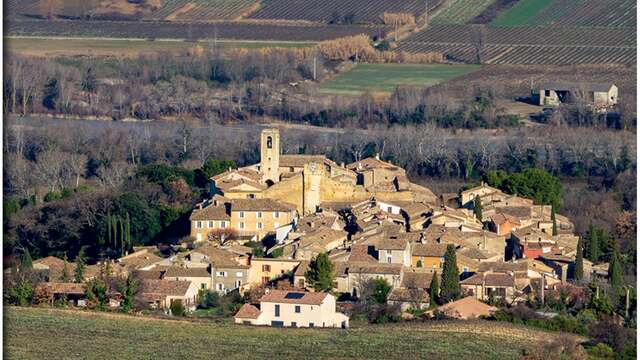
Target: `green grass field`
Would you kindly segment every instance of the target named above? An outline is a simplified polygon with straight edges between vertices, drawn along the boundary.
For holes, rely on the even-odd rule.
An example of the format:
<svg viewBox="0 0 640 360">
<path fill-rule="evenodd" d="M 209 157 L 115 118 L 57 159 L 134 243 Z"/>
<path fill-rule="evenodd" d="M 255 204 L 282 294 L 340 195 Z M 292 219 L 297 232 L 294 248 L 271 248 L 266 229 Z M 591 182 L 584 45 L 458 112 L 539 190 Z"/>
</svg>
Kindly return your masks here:
<svg viewBox="0 0 640 360">
<path fill-rule="evenodd" d="M 186 51 L 193 48 L 197 44 L 192 42 L 161 40 L 150 41 L 142 40 L 112 39 L 52 38 L 5 37 L 5 48 L 7 52 L 24 55 L 49 57 L 62 56 L 88 55 L 99 56 L 136 56 L 141 54 L 156 53 L 160 51 L 167 51 L 171 52 Z M 313 43 L 303 42 L 278 42 L 256 41 L 218 41 L 217 46 L 221 48 L 243 48 L 252 49 L 270 47 L 304 47 L 313 46 Z M 206 47 L 212 46 L 211 42 L 198 42 L 199 46 Z"/>
<path fill-rule="evenodd" d="M 51 309 L 4 307 L 4 353 L 7 359 L 44 359 L 63 358 L 92 359 L 203 359 L 298 358 L 416 359 L 420 358 L 443 359 L 517 359 L 524 348 L 552 340 L 559 333 L 550 333 L 509 324 L 483 321 L 469 322 L 442 321 L 423 323 L 409 323 L 393 325 L 364 326 L 347 330 L 335 329 L 282 329 L 236 325 L 226 321 L 221 323 L 165 320 L 122 315 Z"/>
<path fill-rule="evenodd" d="M 420 64 L 359 64 L 352 69 L 340 74 L 320 85 L 320 93 L 336 95 L 359 95 L 367 91 L 391 93 L 398 85 L 404 85 L 422 87 L 428 87 L 450 79 L 479 69 L 478 65 Z"/>
<path fill-rule="evenodd" d="M 526 24 L 528 20 L 553 2 L 555 0 L 519 0 L 513 7 L 502 13 L 495 19 L 491 23 L 492 26 L 501 27 L 511 27 L 522 26 Z"/>
</svg>

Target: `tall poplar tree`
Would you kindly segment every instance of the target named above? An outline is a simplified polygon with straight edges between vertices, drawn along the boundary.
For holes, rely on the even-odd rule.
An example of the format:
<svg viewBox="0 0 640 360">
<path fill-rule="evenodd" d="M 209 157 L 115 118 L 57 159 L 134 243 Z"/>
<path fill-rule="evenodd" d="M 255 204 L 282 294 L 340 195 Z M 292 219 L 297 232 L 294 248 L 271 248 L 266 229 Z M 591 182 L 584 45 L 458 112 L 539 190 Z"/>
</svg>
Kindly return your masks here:
<svg viewBox="0 0 640 360">
<path fill-rule="evenodd" d="M 459 281 L 459 276 L 456 257 L 455 246 L 449 243 L 444 257 L 442 285 L 440 295 L 442 303 L 445 303 L 459 298 L 461 291 Z"/>
</svg>

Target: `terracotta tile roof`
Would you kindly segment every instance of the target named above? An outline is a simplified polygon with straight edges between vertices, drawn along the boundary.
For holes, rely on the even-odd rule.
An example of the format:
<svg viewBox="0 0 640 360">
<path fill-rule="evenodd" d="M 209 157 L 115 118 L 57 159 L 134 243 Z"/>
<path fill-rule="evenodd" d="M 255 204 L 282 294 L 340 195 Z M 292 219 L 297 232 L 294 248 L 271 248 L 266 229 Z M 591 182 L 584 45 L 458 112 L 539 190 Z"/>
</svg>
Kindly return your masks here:
<svg viewBox="0 0 640 360">
<path fill-rule="evenodd" d="M 378 261 L 373 257 L 370 253 L 370 247 L 365 244 L 353 244 L 351 248 L 350 254 L 347 261 L 352 262 L 369 262 L 374 263 Z"/>
<path fill-rule="evenodd" d="M 150 297 L 159 296 L 184 296 L 187 292 L 192 283 L 191 281 L 158 280 L 151 280 L 147 279 L 142 281 L 142 288 L 141 293 L 145 296 Z"/>
<path fill-rule="evenodd" d="M 283 211 L 283 212 L 295 210 L 297 206 L 285 202 L 281 202 L 271 199 L 233 199 L 231 203 L 231 211 Z"/>
<path fill-rule="evenodd" d="M 280 155 L 279 162 L 279 167 L 302 167 L 306 164 L 311 162 L 320 163 L 325 163 L 326 160 L 329 164 L 329 160 L 323 155 L 306 155 L 302 154 L 286 155 L 282 154 L 284 155 Z"/>
<path fill-rule="evenodd" d="M 255 181 L 243 179 L 237 179 L 233 180 L 221 180 L 216 182 L 216 187 L 224 193 L 232 191 L 235 188 L 241 185 L 245 184 L 258 191 L 265 190 L 267 186 Z M 237 191 L 242 191 L 241 189 Z"/>
<path fill-rule="evenodd" d="M 527 219 L 533 216 L 531 207 L 527 206 L 504 206 L 497 209 L 496 208 L 496 212 L 505 216 L 510 217 L 514 220 L 521 219 Z"/>
<path fill-rule="evenodd" d="M 467 257 L 471 259 L 485 260 L 490 258 L 491 257 L 487 252 L 474 247 L 462 247 L 456 252 L 459 254 Z"/>
<path fill-rule="evenodd" d="M 422 215 L 427 213 L 432 210 L 432 207 L 423 203 L 415 202 L 410 202 L 412 203 L 405 204 L 402 206 L 402 210 L 411 218 L 415 217 L 419 217 Z"/>
<path fill-rule="evenodd" d="M 372 169 L 380 169 L 395 170 L 402 171 L 404 174 L 404 169 L 401 168 L 388 162 L 382 161 L 375 157 L 370 157 L 365 159 L 348 164 L 346 168 L 355 171 L 362 171 Z"/>
<path fill-rule="evenodd" d="M 300 237 L 300 247 L 306 247 L 315 244 L 324 247 L 333 242 L 342 240 L 346 240 L 347 234 L 345 231 L 338 230 L 334 230 L 325 226 L 322 226 Z"/>
<path fill-rule="evenodd" d="M 503 273 L 492 273 L 480 272 L 460 282 L 461 285 L 483 285 L 490 287 L 511 287 L 515 286 L 515 277 L 511 275 Z"/>
<path fill-rule="evenodd" d="M 389 237 L 385 237 L 378 243 L 377 250 L 405 250 L 408 244 L 407 240 L 393 236 Z"/>
<path fill-rule="evenodd" d="M 424 244 L 416 243 L 418 244 L 413 244 L 412 252 L 412 256 L 440 257 L 442 257 L 445 255 L 447 248 L 447 244 L 432 243 L 428 243 Z"/>
<path fill-rule="evenodd" d="M 229 220 L 230 218 L 227 207 L 224 203 L 219 203 L 216 205 L 212 202 L 207 206 L 202 209 L 194 209 L 190 217 L 190 220 Z"/>
<path fill-rule="evenodd" d="M 298 232 L 308 232 L 313 231 L 321 226 L 325 226 L 330 227 L 339 220 L 339 216 L 337 214 L 329 212 L 330 213 L 322 213 L 310 215 L 305 216 L 299 219 L 296 230 Z"/>
<path fill-rule="evenodd" d="M 497 308 L 488 305 L 479 301 L 473 297 L 471 296 L 445 304 L 435 310 L 443 312 L 449 316 L 450 316 L 462 319 L 468 319 L 491 315 Z"/>
<path fill-rule="evenodd" d="M 420 288 L 425 289 L 429 288 L 433 277 L 435 273 L 423 271 L 419 272 L 417 271 L 405 270 L 404 273 L 402 283 L 402 287 L 407 288 Z"/>
<path fill-rule="evenodd" d="M 212 177 L 211 179 L 217 182 L 219 180 L 225 179 L 242 178 L 256 182 L 260 182 L 262 178 L 261 174 L 257 171 L 247 168 L 239 168 L 237 169 L 230 169 L 222 173 Z"/>
<path fill-rule="evenodd" d="M 383 274 L 400 275 L 402 272 L 402 264 L 373 263 L 354 263 L 348 263 L 348 273 L 376 274 Z"/>
<path fill-rule="evenodd" d="M 138 278 L 144 280 L 144 279 L 153 280 L 158 280 L 162 279 L 163 274 L 166 269 L 170 267 L 167 266 L 156 266 L 149 270 L 134 270 L 132 273 Z"/>
<path fill-rule="evenodd" d="M 428 303 L 430 300 L 429 295 L 427 291 L 423 289 L 413 289 L 401 288 L 397 288 L 392 290 L 388 297 L 388 301 L 405 302 L 415 302 Z"/>
<path fill-rule="evenodd" d="M 84 295 L 85 293 L 85 288 L 84 284 L 80 283 L 68 283 L 48 282 L 38 283 L 37 288 L 44 290 L 51 294 Z"/>
<path fill-rule="evenodd" d="M 293 304 L 320 305 L 329 294 L 322 292 L 291 291 L 285 290 L 271 290 L 260 298 L 260 302 L 286 303 Z"/>
<path fill-rule="evenodd" d="M 478 270 L 480 272 L 492 271 L 497 272 L 509 272 L 507 271 L 516 272 L 526 272 L 528 268 L 527 262 L 511 262 L 494 261 L 490 262 L 480 262 Z"/>
<path fill-rule="evenodd" d="M 203 267 L 198 267 L 188 268 L 177 266 L 172 266 L 165 269 L 164 272 L 163 278 L 172 277 L 202 277 L 209 278 L 211 275 L 207 268 Z"/>
<path fill-rule="evenodd" d="M 294 276 L 305 276 L 305 274 L 309 268 L 310 262 L 311 261 L 306 260 L 302 260 L 298 266 L 296 268 L 294 272 Z"/>
<path fill-rule="evenodd" d="M 503 225 L 509 223 L 517 225 L 521 222 L 516 218 L 512 217 L 512 216 L 501 213 L 497 213 L 494 215 L 490 216 L 491 221 L 496 224 L 499 225 Z"/>
<path fill-rule="evenodd" d="M 256 319 L 260 316 L 261 312 L 256 306 L 249 304 L 244 304 L 238 311 L 235 316 L 235 318 L 246 319 Z"/>
<path fill-rule="evenodd" d="M 61 280 L 62 274 L 64 267 L 64 260 L 56 257 L 50 256 L 46 256 L 48 257 L 38 259 L 33 261 L 34 268 L 39 269 L 48 269 L 49 273 L 48 276 L 50 280 Z M 67 262 L 67 270 L 70 277 L 73 277 L 76 266 L 75 262 Z"/>
<path fill-rule="evenodd" d="M 239 263 L 236 259 L 236 255 L 229 251 L 216 247 L 212 245 L 206 245 L 191 251 L 193 252 L 202 254 L 206 256 L 208 261 L 211 262 L 216 270 L 219 268 L 245 269 L 250 267 Z"/>
<path fill-rule="evenodd" d="M 144 252 L 135 253 L 119 258 L 117 261 L 121 264 L 128 269 L 138 269 L 146 267 L 154 264 L 163 260 L 164 259 L 152 253 Z"/>
</svg>

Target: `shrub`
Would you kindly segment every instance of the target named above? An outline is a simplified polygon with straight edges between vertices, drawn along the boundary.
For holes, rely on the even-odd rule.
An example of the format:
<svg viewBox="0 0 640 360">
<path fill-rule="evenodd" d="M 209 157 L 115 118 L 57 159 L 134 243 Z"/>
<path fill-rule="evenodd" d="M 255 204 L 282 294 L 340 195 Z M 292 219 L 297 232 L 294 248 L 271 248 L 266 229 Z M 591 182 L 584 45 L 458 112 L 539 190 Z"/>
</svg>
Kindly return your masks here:
<svg viewBox="0 0 640 360">
<path fill-rule="evenodd" d="M 62 197 L 62 196 L 59 192 L 51 191 L 53 192 L 49 192 L 44 196 L 44 200 L 45 202 L 49 202 L 61 199 Z"/>
<path fill-rule="evenodd" d="M 170 309 L 170 313 L 174 316 L 184 316 L 185 314 L 185 309 L 180 299 L 176 299 L 171 302 Z"/>
<path fill-rule="evenodd" d="M 198 307 L 205 309 L 217 307 L 220 305 L 220 298 L 218 293 L 214 291 L 208 290 L 201 290 L 199 296 L 199 302 Z"/>
</svg>

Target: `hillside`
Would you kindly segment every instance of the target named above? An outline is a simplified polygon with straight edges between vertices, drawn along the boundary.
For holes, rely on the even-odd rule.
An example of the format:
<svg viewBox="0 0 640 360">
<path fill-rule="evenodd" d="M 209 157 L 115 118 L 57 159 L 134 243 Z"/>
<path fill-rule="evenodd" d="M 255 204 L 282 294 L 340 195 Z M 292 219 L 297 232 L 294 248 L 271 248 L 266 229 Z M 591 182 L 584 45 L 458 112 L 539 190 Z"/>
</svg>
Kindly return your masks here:
<svg viewBox="0 0 640 360">
<path fill-rule="evenodd" d="M 196 323 L 105 314 L 45 309 L 6 307 L 4 315 L 5 337 L 4 351 L 8 358 L 21 359 L 37 359 L 50 358 L 53 353 L 60 357 L 71 357 L 87 359 L 118 358 L 213 358 L 228 359 L 265 358 L 278 354 L 280 358 L 307 358 L 311 353 L 317 358 L 433 358 L 516 359 L 523 349 L 543 341 L 549 341 L 559 335 L 508 324 L 481 321 L 475 322 L 437 322 L 400 325 L 368 326 L 346 330 L 328 329 L 286 329 L 247 327 L 223 323 Z"/>
</svg>

